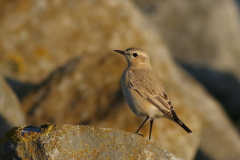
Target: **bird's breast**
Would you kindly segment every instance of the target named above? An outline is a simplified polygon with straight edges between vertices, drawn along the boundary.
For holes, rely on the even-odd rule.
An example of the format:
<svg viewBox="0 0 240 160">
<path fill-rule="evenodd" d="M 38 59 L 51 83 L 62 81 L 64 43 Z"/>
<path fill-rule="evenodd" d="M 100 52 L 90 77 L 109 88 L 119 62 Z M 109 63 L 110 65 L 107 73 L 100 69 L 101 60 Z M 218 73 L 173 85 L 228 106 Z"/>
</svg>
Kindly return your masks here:
<svg viewBox="0 0 240 160">
<path fill-rule="evenodd" d="M 137 116 L 144 117 L 148 116 L 147 112 L 147 107 L 151 105 L 147 100 L 137 93 L 134 89 L 130 87 L 129 82 L 126 78 L 123 77 L 121 80 L 122 91 L 124 96 L 125 100 L 130 108 L 133 112 L 133 113 L 137 115 Z"/>
</svg>

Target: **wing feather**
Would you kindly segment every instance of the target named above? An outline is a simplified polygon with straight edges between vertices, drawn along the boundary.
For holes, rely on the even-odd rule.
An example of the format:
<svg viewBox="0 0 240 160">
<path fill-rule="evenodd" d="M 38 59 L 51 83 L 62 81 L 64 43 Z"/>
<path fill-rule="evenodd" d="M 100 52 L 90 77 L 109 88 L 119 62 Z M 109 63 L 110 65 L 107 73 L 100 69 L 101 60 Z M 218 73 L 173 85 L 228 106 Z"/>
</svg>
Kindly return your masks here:
<svg viewBox="0 0 240 160">
<path fill-rule="evenodd" d="M 135 69 L 135 73 L 133 70 L 128 72 L 129 84 L 132 89 L 133 89 L 140 95 L 147 100 L 161 111 L 166 114 L 169 118 L 173 118 L 173 113 L 172 115 L 171 109 L 172 105 L 170 101 L 165 93 L 163 86 L 160 81 L 156 78 L 153 78 L 157 75 L 152 75 L 153 72 L 147 72 L 147 71 L 139 73 Z"/>
</svg>

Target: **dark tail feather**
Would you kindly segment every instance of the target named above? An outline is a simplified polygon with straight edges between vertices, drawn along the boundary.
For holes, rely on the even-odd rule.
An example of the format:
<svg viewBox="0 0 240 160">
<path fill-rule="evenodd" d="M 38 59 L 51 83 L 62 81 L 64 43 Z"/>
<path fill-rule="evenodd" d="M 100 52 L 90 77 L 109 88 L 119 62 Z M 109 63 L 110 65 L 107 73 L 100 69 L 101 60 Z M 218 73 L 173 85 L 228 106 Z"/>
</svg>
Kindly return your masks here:
<svg viewBox="0 0 240 160">
<path fill-rule="evenodd" d="M 190 134 L 191 133 L 193 132 L 179 119 L 176 114 L 172 107 L 171 108 L 171 112 L 176 123 L 180 125 L 186 132 Z"/>
<path fill-rule="evenodd" d="M 186 132 L 190 134 L 191 133 L 193 132 L 180 120 L 176 122 L 186 131 Z"/>
</svg>

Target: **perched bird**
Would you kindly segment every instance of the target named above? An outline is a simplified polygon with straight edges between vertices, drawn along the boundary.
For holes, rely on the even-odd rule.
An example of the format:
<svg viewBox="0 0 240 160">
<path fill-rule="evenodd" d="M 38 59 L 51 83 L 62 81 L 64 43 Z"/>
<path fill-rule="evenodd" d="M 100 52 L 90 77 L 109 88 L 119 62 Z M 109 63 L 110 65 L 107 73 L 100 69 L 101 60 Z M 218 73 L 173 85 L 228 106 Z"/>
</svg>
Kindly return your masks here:
<svg viewBox="0 0 240 160">
<path fill-rule="evenodd" d="M 164 117 L 169 119 L 178 124 L 188 133 L 192 133 L 192 131 L 180 120 L 175 112 L 171 103 L 165 92 L 164 88 L 162 84 L 150 65 L 149 55 L 143 50 L 139 48 L 129 48 L 125 50 L 113 50 L 123 55 L 126 59 L 128 63 L 128 67 L 124 71 L 122 75 L 121 82 L 122 89 L 124 97 L 131 110 L 138 116 L 146 118 L 142 124 L 139 128 L 135 133 L 137 134 L 146 121 L 150 118 L 150 126 L 149 141 L 151 138 L 151 133 L 152 129 L 153 121 L 156 118 Z"/>
</svg>

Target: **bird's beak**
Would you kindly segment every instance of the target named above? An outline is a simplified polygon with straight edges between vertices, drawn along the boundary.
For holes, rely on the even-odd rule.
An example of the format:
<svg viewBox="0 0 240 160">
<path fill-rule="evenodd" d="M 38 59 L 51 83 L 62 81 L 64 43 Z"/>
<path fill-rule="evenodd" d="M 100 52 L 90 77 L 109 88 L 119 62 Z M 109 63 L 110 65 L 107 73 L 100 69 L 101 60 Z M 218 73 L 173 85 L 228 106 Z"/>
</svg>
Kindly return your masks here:
<svg viewBox="0 0 240 160">
<path fill-rule="evenodd" d="M 125 55 L 125 52 L 121 50 L 114 50 L 114 51 L 119 53 L 123 55 Z"/>
</svg>

